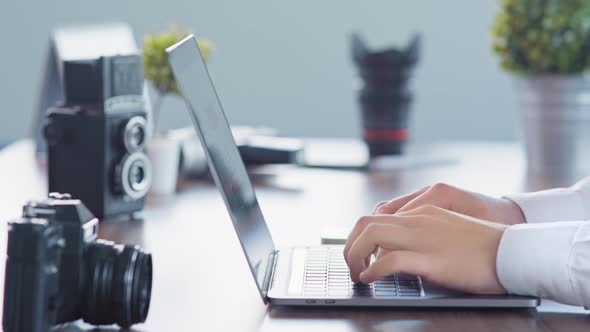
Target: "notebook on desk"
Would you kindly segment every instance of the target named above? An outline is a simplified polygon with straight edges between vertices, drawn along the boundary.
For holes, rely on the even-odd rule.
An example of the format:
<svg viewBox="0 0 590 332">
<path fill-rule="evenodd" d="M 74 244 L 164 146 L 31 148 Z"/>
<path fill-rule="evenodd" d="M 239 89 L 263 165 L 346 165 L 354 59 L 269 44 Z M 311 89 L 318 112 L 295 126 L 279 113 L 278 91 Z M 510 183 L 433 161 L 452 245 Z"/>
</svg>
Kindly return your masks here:
<svg viewBox="0 0 590 332">
<path fill-rule="evenodd" d="M 422 280 L 419 276 L 403 275 L 393 275 L 370 284 L 355 284 L 351 281 L 347 266 L 343 259 L 342 246 L 305 246 L 290 248 L 276 248 L 259 205 L 255 191 L 250 181 L 234 140 L 217 94 L 197 45 L 196 39 L 192 35 L 166 50 L 175 77 L 188 109 L 190 117 L 203 145 L 211 173 L 222 196 L 261 296 L 264 302 L 280 305 L 307 306 L 369 306 L 414 307 L 418 306 L 441 307 L 531 307 L 538 305 L 538 300 L 530 297 L 512 296 L 476 296 L 438 288 Z"/>
</svg>

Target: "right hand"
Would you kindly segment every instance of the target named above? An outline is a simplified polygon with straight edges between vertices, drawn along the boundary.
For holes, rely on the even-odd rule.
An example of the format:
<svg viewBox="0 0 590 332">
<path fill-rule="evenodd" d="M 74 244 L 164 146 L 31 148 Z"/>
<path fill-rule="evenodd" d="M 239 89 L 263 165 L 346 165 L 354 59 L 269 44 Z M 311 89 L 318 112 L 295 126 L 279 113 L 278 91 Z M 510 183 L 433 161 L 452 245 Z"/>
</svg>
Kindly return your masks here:
<svg viewBox="0 0 590 332">
<path fill-rule="evenodd" d="M 509 225 L 525 223 L 525 218 L 522 211 L 518 205 L 509 199 L 503 198 L 496 198 L 473 192 L 468 191 L 442 183 L 439 183 L 434 185 L 425 187 L 413 193 L 393 199 L 389 201 L 379 203 L 375 209 L 373 214 L 378 215 L 403 213 L 404 212 L 414 210 L 419 207 L 429 205 L 434 206 L 479 219 Z"/>
<path fill-rule="evenodd" d="M 433 206 L 482 220 L 508 225 L 518 224 L 526 222 L 522 211 L 518 205 L 509 199 L 503 198 L 496 198 L 473 192 L 468 191 L 442 183 L 431 185 L 414 192 L 385 202 L 378 203 L 372 215 L 385 215 L 400 214 L 426 206 Z M 381 257 L 387 254 L 389 251 L 381 247 L 377 252 L 376 257 Z"/>
<path fill-rule="evenodd" d="M 506 292 L 498 279 L 496 267 L 497 254 L 500 241 L 507 226 L 481 220 L 432 206 L 423 206 L 414 210 L 394 215 L 378 215 L 362 217 L 357 223 L 346 243 L 345 258 L 350 270 L 350 275 L 353 282 L 369 283 L 395 273 L 406 273 L 421 276 L 425 280 L 444 287 L 477 294 L 502 294 Z M 377 250 L 388 253 L 379 257 L 372 264 L 370 258 Z"/>
</svg>

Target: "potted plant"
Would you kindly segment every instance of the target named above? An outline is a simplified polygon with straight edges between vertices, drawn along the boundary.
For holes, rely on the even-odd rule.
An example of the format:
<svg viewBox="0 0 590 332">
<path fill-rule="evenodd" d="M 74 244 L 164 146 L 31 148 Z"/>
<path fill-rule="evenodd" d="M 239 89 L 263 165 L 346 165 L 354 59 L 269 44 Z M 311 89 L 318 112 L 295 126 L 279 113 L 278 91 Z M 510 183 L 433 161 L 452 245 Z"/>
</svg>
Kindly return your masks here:
<svg viewBox="0 0 590 332">
<path fill-rule="evenodd" d="M 528 173 L 531 186 L 536 188 L 565 185 L 580 177 L 590 175 L 590 88 L 590 79 L 587 74 L 590 69 L 590 0 L 501 0 L 501 11 L 497 14 L 493 30 L 493 50 L 499 55 L 502 68 L 516 75 L 516 85 L 519 91 L 523 118 Z"/>
<path fill-rule="evenodd" d="M 161 133 L 158 125 L 161 114 L 162 100 L 168 95 L 179 95 L 179 91 L 166 55 L 165 50 L 190 34 L 174 26 L 161 34 L 149 34 L 145 36 L 142 49 L 145 77 L 155 92 L 151 115 L 153 136 L 148 143 L 148 153 L 152 161 L 153 177 L 151 192 L 159 194 L 172 194 L 176 189 L 180 151 L 179 141 L 172 135 Z M 200 39 L 198 45 L 204 59 L 207 60 L 213 49 L 212 45 L 208 40 Z"/>
</svg>

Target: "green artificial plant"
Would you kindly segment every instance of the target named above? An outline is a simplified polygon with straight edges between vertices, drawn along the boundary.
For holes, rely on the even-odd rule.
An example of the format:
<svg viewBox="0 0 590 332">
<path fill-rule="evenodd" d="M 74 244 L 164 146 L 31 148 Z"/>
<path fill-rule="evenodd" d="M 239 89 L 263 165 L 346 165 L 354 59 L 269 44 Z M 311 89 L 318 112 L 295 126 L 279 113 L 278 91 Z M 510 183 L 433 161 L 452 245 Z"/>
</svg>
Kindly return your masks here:
<svg viewBox="0 0 590 332">
<path fill-rule="evenodd" d="M 166 31 L 158 34 L 147 34 L 144 38 L 142 52 L 143 52 L 144 74 L 146 78 L 153 86 L 156 90 L 157 94 L 153 109 L 154 118 L 157 122 L 161 101 L 163 96 L 170 93 L 179 95 L 179 91 L 170 66 L 167 57 L 165 50 L 190 34 L 190 31 L 182 30 L 175 26 L 173 26 Z M 206 62 L 213 50 L 213 46 L 211 42 L 205 39 L 198 39 L 198 46 Z"/>
<path fill-rule="evenodd" d="M 511 72 L 533 74 L 577 74 L 590 70 L 590 0 L 501 0 L 501 11 L 497 14 L 493 30 L 493 49 L 500 57 L 502 67 Z"/>
</svg>

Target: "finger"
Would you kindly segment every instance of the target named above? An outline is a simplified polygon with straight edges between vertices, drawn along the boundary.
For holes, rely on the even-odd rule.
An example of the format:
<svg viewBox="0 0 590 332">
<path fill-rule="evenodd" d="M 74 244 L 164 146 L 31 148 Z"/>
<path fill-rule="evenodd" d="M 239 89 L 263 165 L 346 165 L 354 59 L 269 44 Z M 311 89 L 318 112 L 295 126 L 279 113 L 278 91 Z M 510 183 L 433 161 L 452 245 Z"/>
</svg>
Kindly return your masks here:
<svg viewBox="0 0 590 332">
<path fill-rule="evenodd" d="M 376 255 L 376 259 L 379 259 L 384 256 L 391 252 L 392 251 L 383 248 L 379 248 Z"/>
<path fill-rule="evenodd" d="M 352 245 L 358 236 L 365 228 L 371 221 L 376 220 L 376 218 L 368 216 L 364 216 L 359 219 L 356 223 L 352 230 L 347 238 L 345 245 L 343 249 L 343 255 L 346 262 L 348 263 L 348 254 Z"/>
<path fill-rule="evenodd" d="M 379 203 L 375 209 L 374 214 L 395 214 L 402 207 L 414 199 L 422 194 L 429 189 L 429 185 L 417 191 L 391 200 L 383 204 Z"/>
<path fill-rule="evenodd" d="M 415 209 L 398 213 L 396 217 L 400 219 L 396 224 L 407 227 L 428 225 L 428 223 L 433 222 L 439 223 L 446 222 L 455 222 L 459 221 L 477 223 L 502 229 L 507 227 L 506 226 L 495 222 L 487 221 L 467 215 L 454 211 L 445 209 L 434 205 L 422 205 Z"/>
<path fill-rule="evenodd" d="M 347 261 L 348 254 L 352 245 L 356 239 L 364 230 L 368 226 L 373 223 L 394 223 L 399 221 L 402 217 L 393 216 L 387 215 L 375 215 L 373 216 L 366 216 L 359 219 L 351 232 L 348 237 L 343 251 L 345 261 Z"/>
<path fill-rule="evenodd" d="M 382 201 L 378 203 L 377 203 L 374 209 L 373 210 L 372 214 L 376 214 L 380 207 L 381 207 L 389 202 L 390 201 Z"/>
<path fill-rule="evenodd" d="M 451 209 L 454 202 L 460 201 L 464 200 L 465 192 L 457 188 L 444 184 L 437 184 L 432 186 L 422 194 L 410 201 L 398 210 L 397 213 L 401 213 L 416 209 L 421 206 L 430 205 L 439 207 L 443 209 Z"/>
<path fill-rule="evenodd" d="M 412 228 L 415 226 L 421 226 L 433 219 L 440 219 L 441 215 L 444 215 L 445 210 L 437 207 L 431 206 L 424 206 L 417 209 L 396 214 L 397 215 L 392 216 L 395 224 L 403 227 Z"/>
<path fill-rule="evenodd" d="M 451 211 L 440 207 L 435 205 L 431 205 L 421 205 L 414 209 L 398 212 L 395 216 L 401 219 L 398 223 L 409 226 L 411 221 L 416 220 L 430 219 L 432 217 L 439 217 L 450 214 Z"/>
<path fill-rule="evenodd" d="M 426 264 L 426 258 L 421 254 L 410 251 L 392 251 L 374 262 L 363 271 L 361 272 L 360 277 L 361 282 L 367 284 L 396 273 L 405 273 L 413 275 L 424 275 L 428 264 Z"/>
<path fill-rule="evenodd" d="M 366 228 L 357 238 L 352 245 L 347 257 L 347 263 L 349 267 L 351 279 L 355 282 L 360 282 L 359 274 L 368 267 L 367 257 L 369 257 L 381 247 L 390 250 L 407 250 L 414 247 L 415 241 L 412 241 L 411 237 L 406 228 L 393 224 L 385 224 L 373 223 Z"/>
</svg>

